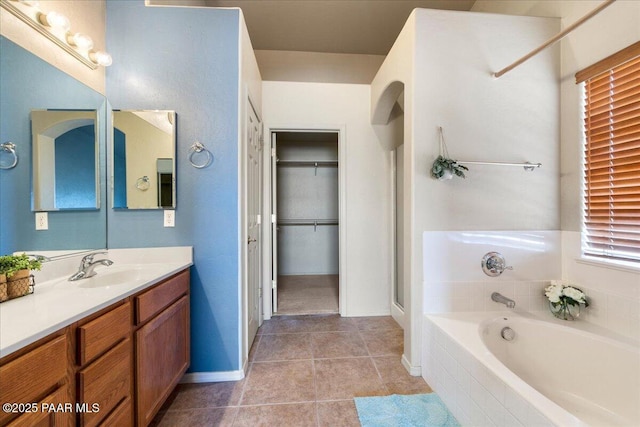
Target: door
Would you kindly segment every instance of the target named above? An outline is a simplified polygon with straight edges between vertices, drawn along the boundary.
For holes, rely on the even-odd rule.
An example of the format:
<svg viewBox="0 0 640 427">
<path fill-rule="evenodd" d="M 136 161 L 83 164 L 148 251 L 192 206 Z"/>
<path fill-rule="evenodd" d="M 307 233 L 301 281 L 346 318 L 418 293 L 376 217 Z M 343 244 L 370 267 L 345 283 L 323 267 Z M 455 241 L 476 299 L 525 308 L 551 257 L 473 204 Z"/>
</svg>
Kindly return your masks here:
<svg viewBox="0 0 640 427">
<path fill-rule="evenodd" d="M 277 300 L 277 295 L 278 259 L 277 212 L 277 167 L 276 144 L 277 135 L 274 131 L 271 135 L 271 202 L 272 224 L 271 240 L 272 244 L 272 264 L 271 268 L 272 274 L 272 306 L 272 314 L 278 311 Z"/>
<path fill-rule="evenodd" d="M 247 206 L 246 224 L 247 230 L 247 290 L 248 330 L 248 347 L 253 341 L 260 323 L 262 305 L 260 300 L 261 294 L 261 240 L 260 236 L 261 212 L 261 137 L 262 127 L 257 115 L 249 101 L 247 120 L 247 149 L 246 164 Z"/>
</svg>

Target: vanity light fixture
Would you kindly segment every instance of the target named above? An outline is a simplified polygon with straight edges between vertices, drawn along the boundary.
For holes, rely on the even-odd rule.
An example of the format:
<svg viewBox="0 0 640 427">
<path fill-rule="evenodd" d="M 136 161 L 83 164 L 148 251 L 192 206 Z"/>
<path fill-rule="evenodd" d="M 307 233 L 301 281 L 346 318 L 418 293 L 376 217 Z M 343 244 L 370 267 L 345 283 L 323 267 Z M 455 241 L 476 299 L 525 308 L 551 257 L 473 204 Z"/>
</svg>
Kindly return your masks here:
<svg viewBox="0 0 640 427">
<path fill-rule="evenodd" d="M 48 27 L 54 28 L 61 29 L 68 32 L 71 26 L 69 20 L 64 14 L 53 11 L 46 13 L 40 12 L 38 14 L 38 21 L 42 24 Z"/>
<path fill-rule="evenodd" d="M 93 50 L 94 46 L 93 40 L 88 35 L 70 31 L 71 25 L 69 19 L 63 14 L 53 11 L 45 12 L 40 9 L 40 2 L 36 0 L 0 0 L 0 6 L 8 11 L 23 22 L 54 43 L 88 67 L 93 70 L 101 66 L 107 67 L 113 63 L 110 55 L 103 51 Z"/>
<path fill-rule="evenodd" d="M 87 35 L 81 33 L 77 33 L 73 34 L 69 33 L 67 35 L 67 42 L 71 45 L 77 47 L 78 49 L 88 51 L 92 49 L 94 45 L 93 40 Z"/>
<path fill-rule="evenodd" d="M 95 64 L 100 65 L 106 67 L 106 66 L 110 66 L 112 63 L 112 59 L 111 55 L 106 52 L 102 51 L 90 51 L 89 53 L 89 57 Z"/>
</svg>

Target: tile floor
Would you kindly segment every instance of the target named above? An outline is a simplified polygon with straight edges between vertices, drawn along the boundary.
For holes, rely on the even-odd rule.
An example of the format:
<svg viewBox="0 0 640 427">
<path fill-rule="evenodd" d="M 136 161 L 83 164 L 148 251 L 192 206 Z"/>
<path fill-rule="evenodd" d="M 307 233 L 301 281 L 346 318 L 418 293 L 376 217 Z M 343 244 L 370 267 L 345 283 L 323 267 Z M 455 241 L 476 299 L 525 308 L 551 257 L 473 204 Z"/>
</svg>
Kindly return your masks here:
<svg viewBox="0 0 640 427">
<path fill-rule="evenodd" d="M 431 390 L 421 377 L 410 377 L 400 362 L 403 346 L 403 331 L 391 317 L 342 318 L 338 315 L 276 316 L 262 325 L 251 350 L 247 377 L 241 381 L 204 384 L 180 384 L 154 420 L 152 426 L 277 426 L 281 427 L 328 426 L 359 426 L 353 397 L 398 394 L 427 393 Z"/>
</svg>

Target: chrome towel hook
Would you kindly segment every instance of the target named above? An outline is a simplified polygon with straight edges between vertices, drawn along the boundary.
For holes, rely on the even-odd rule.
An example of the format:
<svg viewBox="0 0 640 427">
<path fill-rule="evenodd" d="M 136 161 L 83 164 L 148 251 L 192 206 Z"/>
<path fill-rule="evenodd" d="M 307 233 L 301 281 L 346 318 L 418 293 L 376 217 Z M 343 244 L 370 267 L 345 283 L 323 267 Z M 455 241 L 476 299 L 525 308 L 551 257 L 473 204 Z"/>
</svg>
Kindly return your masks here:
<svg viewBox="0 0 640 427">
<path fill-rule="evenodd" d="M 205 148 L 203 144 L 198 141 L 195 141 L 190 148 L 192 152 L 189 157 L 189 161 L 193 167 L 200 169 L 204 168 L 210 165 L 213 161 L 213 156 L 209 150 Z M 194 157 L 197 153 L 201 153 L 204 152 L 206 156 L 204 163 L 195 163 Z"/>
<path fill-rule="evenodd" d="M 4 166 L 0 165 L 0 169 L 11 169 L 15 167 L 17 165 L 18 161 L 18 156 L 15 149 L 16 147 L 15 143 L 10 142 L 6 142 L 1 144 L 0 145 L 0 151 L 5 151 L 7 152 L 13 156 L 13 160 L 11 164 L 7 166 Z"/>
<path fill-rule="evenodd" d="M 141 191 L 146 191 L 149 189 L 150 185 L 150 181 L 149 177 L 145 175 L 145 176 L 142 177 L 137 179 L 136 184 L 136 188 Z"/>
</svg>

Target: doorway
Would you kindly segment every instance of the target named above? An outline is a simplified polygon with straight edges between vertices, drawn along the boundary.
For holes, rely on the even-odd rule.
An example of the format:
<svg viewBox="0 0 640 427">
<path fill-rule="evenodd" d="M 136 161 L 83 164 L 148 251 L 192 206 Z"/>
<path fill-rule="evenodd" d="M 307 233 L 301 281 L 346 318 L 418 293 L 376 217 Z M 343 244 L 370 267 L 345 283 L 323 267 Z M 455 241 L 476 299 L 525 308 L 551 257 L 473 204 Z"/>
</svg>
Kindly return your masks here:
<svg viewBox="0 0 640 427">
<path fill-rule="evenodd" d="M 280 131 L 272 133 L 273 160 L 272 187 L 272 208 L 276 219 L 273 229 L 272 241 L 273 299 L 273 315 L 286 315 L 339 313 L 340 289 L 340 194 L 338 145 L 339 133 L 334 131 Z"/>
</svg>

